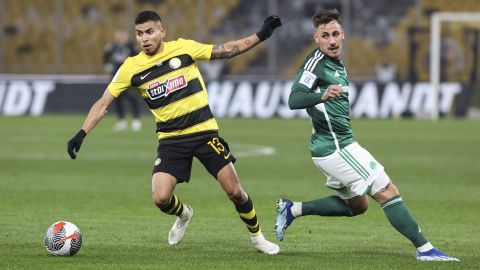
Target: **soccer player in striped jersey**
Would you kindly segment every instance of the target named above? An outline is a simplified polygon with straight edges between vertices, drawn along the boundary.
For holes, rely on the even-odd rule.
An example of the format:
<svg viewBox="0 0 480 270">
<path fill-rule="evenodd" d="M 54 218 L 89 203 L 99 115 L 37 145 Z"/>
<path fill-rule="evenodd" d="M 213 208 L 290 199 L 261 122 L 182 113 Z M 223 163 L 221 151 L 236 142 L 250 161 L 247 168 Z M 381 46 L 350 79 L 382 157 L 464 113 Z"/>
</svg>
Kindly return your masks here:
<svg viewBox="0 0 480 270">
<path fill-rule="evenodd" d="M 210 110 L 206 88 L 201 75 L 196 65 L 196 61 L 230 58 L 247 51 L 271 36 L 276 28 L 282 25 L 278 16 L 269 16 L 265 21 L 260 31 L 247 37 L 220 45 L 202 44 L 192 40 L 180 39 L 168 42 L 163 41 L 166 31 L 158 14 L 153 11 L 143 11 L 137 15 L 135 22 L 136 39 L 142 51 L 137 55 L 126 59 L 108 86 L 102 97 L 92 106 L 80 131 L 68 142 L 67 151 L 74 160 L 84 138 L 101 120 L 105 115 L 109 106 L 120 94 L 131 86 L 135 87 L 148 106 L 156 121 L 156 130 L 159 142 L 158 155 L 154 163 L 152 182 L 152 195 L 155 205 L 164 213 L 177 216 L 176 220 L 168 235 L 169 245 L 177 245 L 182 239 L 193 214 L 193 208 L 183 203 L 173 192 L 177 183 L 189 182 L 193 157 L 198 158 L 211 175 L 217 179 L 220 185 L 234 204 L 237 211 L 249 231 L 252 243 L 258 251 L 269 254 L 279 253 L 279 246 L 266 240 L 262 233 L 252 200 L 241 186 L 233 164 L 236 160 L 229 150 L 228 144 L 219 136 L 217 123 Z"/>
<path fill-rule="evenodd" d="M 304 202 L 297 202 L 286 199 L 277 200 L 276 231 L 276 239 L 283 240 L 285 231 L 295 218 L 308 215 L 331 216 L 343 216 L 352 217 L 364 213 L 368 208 L 368 195 L 380 204 L 386 216 L 393 227 L 411 241 L 417 250 L 416 259 L 420 260 L 443 261 L 459 261 L 435 248 L 426 240 L 413 216 L 404 203 L 397 188 L 385 172 L 383 166 L 366 150 L 355 141 L 350 124 L 348 90 L 349 84 L 345 68 L 340 58 L 344 36 L 340 22 L 339 13 L 335 10 L 324 10 L 314 14 L 313 23 L 315 28 L 314 39 L 317 46 L 306 58 L 297 73 L 288 102 L 291 109 L 306 109 L 311 119 L 313 126 L 310 148 L 313 162 L 327 177 L 326 186 L 336 191 L 337 195 L 326 197 Z"/>
</svg>

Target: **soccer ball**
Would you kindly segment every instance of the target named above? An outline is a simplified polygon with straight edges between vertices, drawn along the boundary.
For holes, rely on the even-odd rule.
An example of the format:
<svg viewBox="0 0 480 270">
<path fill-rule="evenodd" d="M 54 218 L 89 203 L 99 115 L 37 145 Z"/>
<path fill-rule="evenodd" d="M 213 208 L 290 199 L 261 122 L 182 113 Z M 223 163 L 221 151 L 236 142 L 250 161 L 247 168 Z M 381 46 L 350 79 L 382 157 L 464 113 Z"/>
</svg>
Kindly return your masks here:
<svg viewBox="0 0 480 270">
<path fill-rule="evenodd" d="M 65 221 L 58 221 L 50 226 L 47 230 L 44 239 L 45 245 L 48 252 L 53 255 L 60 256 L 72 256 L 76 254 L 80 249 L 82 242 L 82 236 L 79 229 L 75 224 Z"/>
</svg>

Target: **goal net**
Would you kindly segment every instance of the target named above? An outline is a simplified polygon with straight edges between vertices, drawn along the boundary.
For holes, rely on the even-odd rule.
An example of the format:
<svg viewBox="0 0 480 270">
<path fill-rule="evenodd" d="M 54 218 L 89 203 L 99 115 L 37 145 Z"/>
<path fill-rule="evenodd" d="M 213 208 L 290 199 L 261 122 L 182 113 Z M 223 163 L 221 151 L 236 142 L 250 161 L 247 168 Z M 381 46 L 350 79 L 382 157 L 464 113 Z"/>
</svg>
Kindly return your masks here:
<svg viewBox="0 0 480 270">
<path fill-rule="evenodd" d="M 442 93 L 441 83 L 448 81 L 456 81 L 463 85 L 462 93 L 458 98 L 455 110 L 467 110 L 469 105 L 475 106 L 475 100 L 473 100 L 475 89 L 480 87 L 477 83 L 479 74 L 479 70 L 480 12 L 475 13 L 471 12 L 436 12 L 431 15 L 430 56 L 430 82 L 434 96 L 431 108 L 430 115 L 432 120 L 438 120 L 441 114 L 442 101 L 441 97 Z M 460 113 L 454 115 L 461 115 L 466 112 Z"/>
</svg>

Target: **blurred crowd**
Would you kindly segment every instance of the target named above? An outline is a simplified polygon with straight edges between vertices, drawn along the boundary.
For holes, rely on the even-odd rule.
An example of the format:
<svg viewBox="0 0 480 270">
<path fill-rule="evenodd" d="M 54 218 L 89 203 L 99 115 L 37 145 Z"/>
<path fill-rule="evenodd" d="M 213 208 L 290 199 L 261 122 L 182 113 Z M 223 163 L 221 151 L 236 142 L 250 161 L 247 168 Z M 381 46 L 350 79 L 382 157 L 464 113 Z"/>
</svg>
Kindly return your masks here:
<svg viewBox="0 0 480 270">
<path fill-rule="evenodd" d="M 167 40 L 179 38 L 190 38 L 207 43 L 217 43 L 254 31 L 267 14 L 279 14 L 285 24 L 274 38 L 261 48 L 226 63 L 215 62 L 202 64 L 207 79 L 217 79 L 226 75 L 260 75 L 290 77 L 306 52 L 312 48 L 312 26 L 311 17 L 316 10 L 336 8 L 342 12 L 344 29 L 349 38 L 345 45 L 344 62 L 349 65 L 350 75 L 359 78 L 377 78 L 381 81 L 414 79 L 428 80 L 429 34 L 429 18 L 433 11 L 465 11 L 480 10 L 480 2 L 476 0 L 467 0 L 455 2 L 442 0 L 407 0 L 399 1 L 377 0 L 294 0 L 256 1 L 228 0 L 115 0 L 95 1 L 91 0 L 71 1 L 47 0 L 43 1 L 25 0 L 5 0 L 0 3 L 0 19 L 2 45 L 0 49 L 0 73 L 71 74 L 106 74 L 102 60 L 104 46 L 113 39 L 115 29 L 125 28 L 133 35 L 133 17 L 141 10 L 151 9 L 159 12 L 167 29 Z M 442 71 L 444 79 L 454 79 L 470 70 L 474 64 L 469 43 L 464 40 L 470 38 L 465 29 L 479 30 L 479 24 L 455 24 L 445 28 L 442 61 L 449 67 Z"/>
</svg>

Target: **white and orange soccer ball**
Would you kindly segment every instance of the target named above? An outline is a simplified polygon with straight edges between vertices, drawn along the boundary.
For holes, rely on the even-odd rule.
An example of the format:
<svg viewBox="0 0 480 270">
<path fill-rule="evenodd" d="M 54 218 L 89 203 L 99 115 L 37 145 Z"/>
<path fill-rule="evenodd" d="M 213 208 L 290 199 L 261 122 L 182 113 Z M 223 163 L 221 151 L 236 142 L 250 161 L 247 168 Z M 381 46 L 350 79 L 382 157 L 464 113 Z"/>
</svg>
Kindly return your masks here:
<svg viewBox="0 0 480 270">
<path fill-rule="evenodd" d="M 82 242 L 82 236 L 79 229 L 75 224 L 65 221 L 58 221 L 53 224 L 48 228 L 44 238 L 45 245 L 48 252 L 53 255 L 60 256 L 72 256 L 76 254 L 80 249 Z"/>
</svg>

